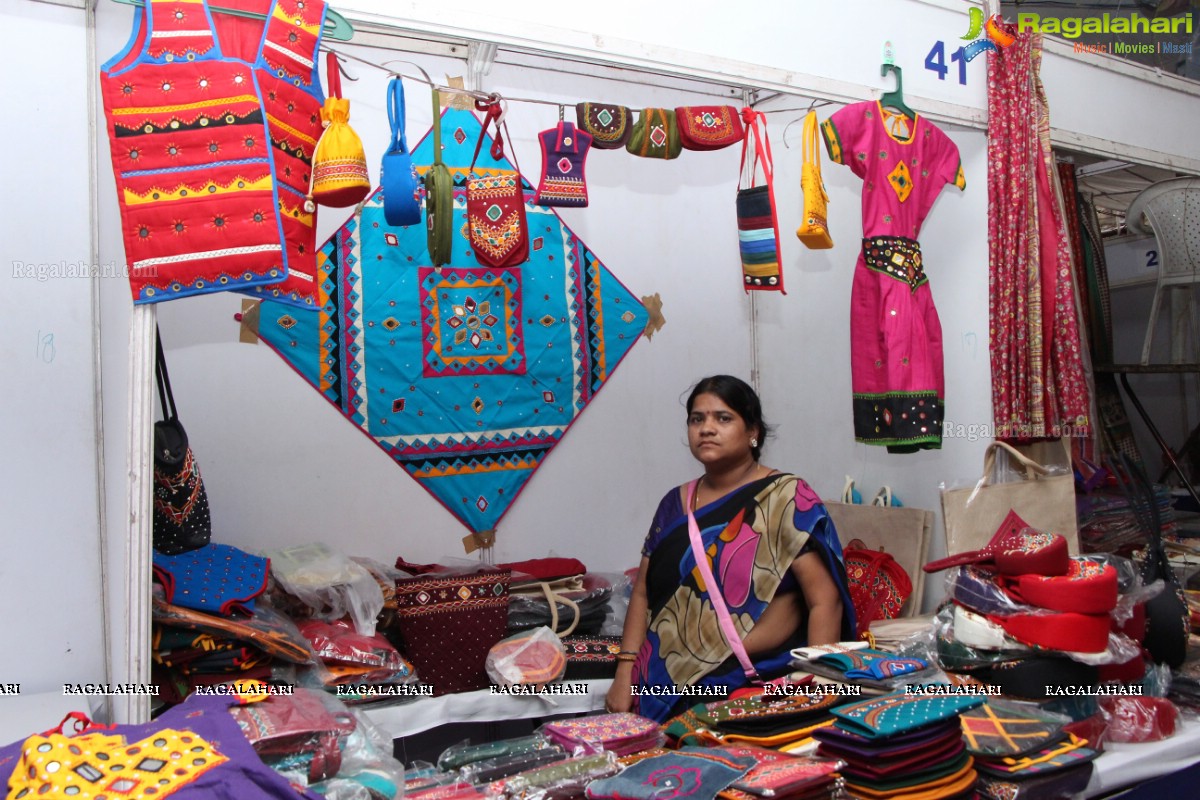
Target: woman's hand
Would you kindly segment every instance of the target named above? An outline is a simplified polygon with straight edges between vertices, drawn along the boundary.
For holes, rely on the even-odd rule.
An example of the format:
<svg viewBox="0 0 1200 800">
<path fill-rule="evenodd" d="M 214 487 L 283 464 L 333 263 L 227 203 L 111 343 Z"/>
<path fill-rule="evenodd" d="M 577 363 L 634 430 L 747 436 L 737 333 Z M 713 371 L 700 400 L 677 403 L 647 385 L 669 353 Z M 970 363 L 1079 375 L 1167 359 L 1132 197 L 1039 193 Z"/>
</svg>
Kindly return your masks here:
<svg viewBox="0 0 1200 800">
<path fill-rule="evenodd" d="M 645 640 L 648 620 L 648 604 L 646 582 L 649 561 L 644 555 L 640 563 L 637 577 L 633 585 L 623 629 L 622 653 L 637 653 Z M 618 659 L 615 676 L 606 697 L 605 707 L 608 712 L 631 711 L 633 704 L 631 692 L 633 664 L 625 655 Z"/>
<path fill-rule="evenodd" d="M 632 668 L 631 662 L 619 662 L 615 676 L 606 696 L 605 710 L 609 712 L 627 712 L 632 710 L 631 682 Z"/>
</svg>

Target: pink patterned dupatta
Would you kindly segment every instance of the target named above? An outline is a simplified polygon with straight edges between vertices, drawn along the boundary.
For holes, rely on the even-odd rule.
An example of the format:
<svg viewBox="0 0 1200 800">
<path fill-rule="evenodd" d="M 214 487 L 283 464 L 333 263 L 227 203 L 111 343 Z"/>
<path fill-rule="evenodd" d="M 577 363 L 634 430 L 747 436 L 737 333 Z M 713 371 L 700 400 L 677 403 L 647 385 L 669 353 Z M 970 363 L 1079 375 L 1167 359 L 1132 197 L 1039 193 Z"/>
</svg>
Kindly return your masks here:
<svg viewBox="0 0 1200 800">
<path fill-rule="evenodd" d="M 991 355 L 994 413 L 997 439 L 1020 440 L 1090 435 L 1090 397 L 1085 373 L 1071 255 L 1063 203 L 1049 138 L 1049 109 L 1039 74 L 1041 59 L 1041 35 L 1020 33 L 1012 45 L 989 55 L 988 102 L 989 274 Z"/>
</svg>

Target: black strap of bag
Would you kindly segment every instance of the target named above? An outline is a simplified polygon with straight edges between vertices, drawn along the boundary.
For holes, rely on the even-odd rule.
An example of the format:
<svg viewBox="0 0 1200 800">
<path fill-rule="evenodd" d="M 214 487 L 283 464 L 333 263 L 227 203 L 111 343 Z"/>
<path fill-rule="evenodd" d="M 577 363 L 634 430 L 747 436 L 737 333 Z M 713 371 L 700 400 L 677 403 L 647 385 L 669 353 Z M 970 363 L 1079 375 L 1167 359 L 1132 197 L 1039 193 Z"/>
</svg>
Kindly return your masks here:
<svg viewBox="0 0 1200 800">
<path fill-rule="evenodd" d="M 156 364 L 155 377 L 164 419 L 154 425 L 154 458 L 157 467 L 169 469 L 183 464 L 188 450 L 188 442 L 186 433 L 178 418 L 165 359 L 160 333 L 156 326 Z"/>
<path fill-rule="evenodd" d="M 1162 538 L 1162 520 L 1153 485 L 1144 471 L 1124 453 L 1118 453 L 1119 462 L 1110 459 L 1109 464 L 1118 484 L 1128 500 L 1139 526 L 1147 533 L 1145 557 L 1142 567 L 1142 578 L 1147 584 L 1161 578 L 1165 589 L 1146 603 L 1147 628 L 1144 644 L 1156 663 L 1164 663 L 1173 668 L 1179 667 L 1185 659 L 1189 637 L 1189 614 L 1182 588 L 1166 553 Z"/>
</svg>

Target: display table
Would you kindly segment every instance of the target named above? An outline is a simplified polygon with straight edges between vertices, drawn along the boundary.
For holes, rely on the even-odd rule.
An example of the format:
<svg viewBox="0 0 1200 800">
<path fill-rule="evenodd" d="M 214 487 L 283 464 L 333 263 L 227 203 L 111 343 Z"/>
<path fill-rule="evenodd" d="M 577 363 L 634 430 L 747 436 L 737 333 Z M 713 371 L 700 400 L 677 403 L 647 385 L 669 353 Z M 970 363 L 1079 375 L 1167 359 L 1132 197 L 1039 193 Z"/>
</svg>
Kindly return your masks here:
<svg viewBox="0 0 1200 800">
<path fill-rule="evenodd" d="M 1176 772 L 1200 762 L 1200 721 L 1190 720 L 1182 721 L 1174 735 L 1162 741 L 1142 744 L 1110 744 L 1105 746 L 1105 751 L 1094 763 L 1093 774 L 1083 797 L 1092 798 L 1126 787 L 1133 786 L 1150 779 Z"/>
<path fill-rule="evenodd" d="M 423 732 L 445 724 L 534 718 L 566 714 L 603 712 L 605 698 L 611 679 L 569 682 L 587 685 L 587 693 L 546 696 L 528 696 L 497 694 L 488 689 L 439 697 L 419 698 L 404 703 L 364 709 L 365 715 L 389 737 L 399 738 Z M 1176 735 L 1159 742 L 1140 744 L 1111 744 L 1095 762 L 1091 781 L 1082 797 L 1096 797 L 1184 769 L 1200 762 L 1200 720 L 1181 720 Z"/>
<path fill-rule="evenodd" d="M 603 712 L 606 694 L 611 684 L 611 679 L 565 681 L 564 685 L 586 687 L 586 691 L 532 696 L 496 693 L 489 689 L 434 697 L 418 698 L 398 704 L 363 709 L 368 719 L 394 740 L 446 724 L 534 718 L 577 713 Z"/>
</svg>

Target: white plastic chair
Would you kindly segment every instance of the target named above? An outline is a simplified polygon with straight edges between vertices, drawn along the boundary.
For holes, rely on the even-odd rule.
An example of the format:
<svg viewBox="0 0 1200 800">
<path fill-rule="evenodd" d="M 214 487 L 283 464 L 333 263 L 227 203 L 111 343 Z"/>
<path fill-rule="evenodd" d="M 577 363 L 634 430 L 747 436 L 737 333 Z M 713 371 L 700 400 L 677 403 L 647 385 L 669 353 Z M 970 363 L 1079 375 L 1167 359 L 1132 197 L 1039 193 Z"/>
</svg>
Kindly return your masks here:
<svg viewBox="0 0 1200 800">
<path fill-rule="evenodd" d="M 1159 272 L 1142 351 L 1141 364 L 1148 365 L 1159 311 L 1165 295 L 1169 295 L 1171 302 L 1171 322 L 1170 326 L 1171 364 L 1197 359 L 1197 343 L 1200 339 L 1200 305 L 1195 296 L 1195 288 L 1200 285 L 1200 178 L 1176 178 L 1159 182 L 1148 187 L 1135 198 L 1126 215 L 1128 229 L 1134 233 L 1154 234 L 1158 246 Z"/>
</svg>

